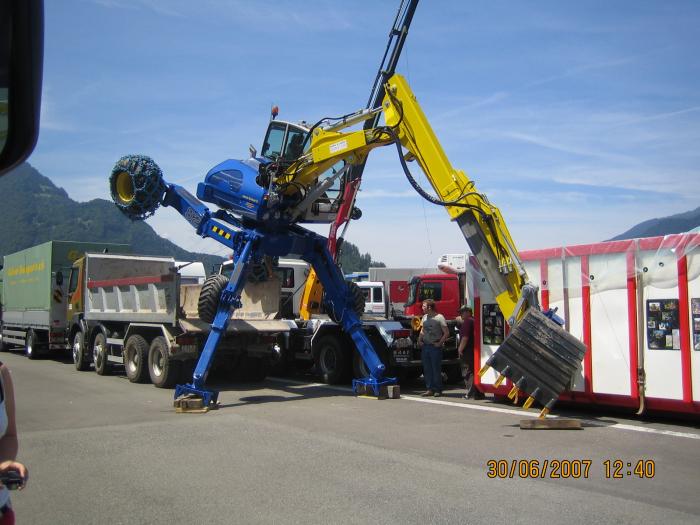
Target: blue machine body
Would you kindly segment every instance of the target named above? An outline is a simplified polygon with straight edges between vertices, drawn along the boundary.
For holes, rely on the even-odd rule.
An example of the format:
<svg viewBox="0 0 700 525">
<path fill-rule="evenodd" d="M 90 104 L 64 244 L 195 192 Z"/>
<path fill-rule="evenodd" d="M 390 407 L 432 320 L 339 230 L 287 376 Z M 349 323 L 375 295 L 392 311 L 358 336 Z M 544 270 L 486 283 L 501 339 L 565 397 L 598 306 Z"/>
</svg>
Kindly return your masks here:
<svg viewBox="0 0 700 525">
<path fill-rule="evenodd" d="M 197 197 L 201 200 L 215 204 L 219 207 L 250 220 L 258 222 L 263 220 L 266 211 L 267 197 L 267 191 L 256 183 L 256 179 L 258 175 L 258 171 L 243 161 L 229 159 L 213 167 L 207 174 L 203 182 L 198 184 L 197 191 Z"/>
</svg>

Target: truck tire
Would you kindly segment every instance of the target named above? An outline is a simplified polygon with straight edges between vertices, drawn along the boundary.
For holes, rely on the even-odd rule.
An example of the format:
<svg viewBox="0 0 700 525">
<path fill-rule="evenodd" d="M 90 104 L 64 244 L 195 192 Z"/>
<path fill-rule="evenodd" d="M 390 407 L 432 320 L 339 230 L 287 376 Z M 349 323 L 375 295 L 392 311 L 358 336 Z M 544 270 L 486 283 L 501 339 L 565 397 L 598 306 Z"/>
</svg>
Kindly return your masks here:
<svg viewBox="0 0 700 525">
<path fill-rule="evenodd" d="M 395 370 L 389 365 L 389 359 L 388 350 L 385 343 L 379 338 L 378 334 L 373 332 L 366 334 L 379 359 L 385 365 L 384 373 L 384 377 L 391 377 L 395 374 Z M 353 345 L 352 360 L 352 371 L 354 379 L 361 379 L 370 375 L 366 364 L 359 351 Z"/>
<path fill-rule="evenodd" d="M 324 383 L 331 384 L 336 384 L 340 383 L 346 379 L 349 371 L 349 359 L 337 339 L 331 335 L 327 335 L 322 337 L 314 343 L 314 358 L 317 369 L 321 375 Z"/>
<path fill-rule="evenodd" d="M 357 349 L 353 349 L 353 358 L 352 362 L 353 366 L 353 374 L 354 378 L 359 379 L 369 377 L 370 373 L 368 368 Z M 394 375 L 394 370 L 389 367 L 386 363 L 388 362 L 387 358 L 382 350 L 377 350 L 379 359 L 386 367 L 384 374 L 384 377 L 390 377 Z"/>
<path fill-rule="evenodd" d="M 462 365 L 460 363 L 456 364 L 449 365 L 445 367 L 445 372 L 447 376 L 447 383 L 452 384 L 458 384 L 464 382 L 464 378 L 462 369 Z"/>
<path fill-rule="evenodd" d="M 4 330 L 4 326 L 1 322 L 0 325 L 0 351 L 9 351 L 11 347 L 12 346 L 4 342 L 4 338 L 2 334 Z"/>
<path fill-rule="evenodd" d="M 193 382 L 193 375 L 197 364 L 197 360 L 187 360 L 182 362 L 181 361 L 181 366 L 179 384 L 189 384 Z"/>
<path fill-rule="evenodd" d="M 27 358 L 33 360 L 39 358 L 39 353 L 36 347 L 37 341 L 37 337 L 35 332 L 30 328 L 26 333 L 24 350 Z"/>
<path fill-rule="evenodd" d="M 225 275 L 215 274 L 208 277 L 202 286 L 198 302 L 198 314 L 200 319 L 206 323 L 211 324 L 214 320 L 219 304 L 220 297 L 222 292 L 229 282 Z"/>
<path fill-rule="evenodd" d="M 111 371 L 112 366 L 108 359 L 108 352 L 105 335 L 101 332 L 97 334 L 93 343 L 93 361 L 95 366 L 95 370 L 98 375 L 108 375 Z"/>
<path fill-rule="evenodd" d="M 180 362 L 171 359 L 169 353 L 167 343 L 163 336 L 158 336 L 151 343 L 148 355 L 148 369 L 153 385 L 159 388 L 170 388 L 174 387 L 180 377 Z"/>
<path fill-rule="evenodd" d="M 399 368 L 397 372 L 399 379 L 400 383 L 407 384 L 415 381 L 423 374 L 422 368 L 414 367 L 408 367 L 404 368 Z"/>
<path fill-rule="evenodd" d="M 269 370 L 269 359 L 265 357 L 255 357 L 245 356 L 238 362 L 238 369 L 234 372 L 234 376 L 241 381 L 250 382 L 261 382 L 266 378 Z"/>
<path fill-rule="evenodd" d="M 124 347 L 123 356 L 125 371 L 130 382 L 135 383 L 143 383 L 147 381 L 148 377 L 148 344 L 142 336 L 138 335 L 132 335 L 127 339 Z"/>
<path fill-rule="evenodd" d="M 79 330 L 74 334 L 72 342 L 72 353 L 74 365 L 77 371 L 82 371 L 88 370 L 90 365 L 89 356 L 85 344 L 85 335 L 83 331 Z"/>
</svg>

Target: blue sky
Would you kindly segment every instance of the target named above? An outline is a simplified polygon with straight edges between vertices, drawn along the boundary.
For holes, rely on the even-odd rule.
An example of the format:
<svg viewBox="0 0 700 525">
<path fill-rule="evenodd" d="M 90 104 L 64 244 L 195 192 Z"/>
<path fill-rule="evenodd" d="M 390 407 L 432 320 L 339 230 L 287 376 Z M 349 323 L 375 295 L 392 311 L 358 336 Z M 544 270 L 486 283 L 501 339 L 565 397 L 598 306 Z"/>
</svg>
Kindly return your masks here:
<svg viewBox="0 0 700 525">
<path fill-rule="evenodd" d="M 406 76 L 455 168 L 463 170 L 502 212 L 520 250 L 600 241 L 615 235 L 644 220 L 694 209 L 700 201 L 700 1 L 590 1 L 566 2 L 422 1 L 417 10 L 398 71 Z M 365 106 L 399 1 L 324 1 L 50 0 L 46 2 L 45 65 L 41 134 L 30 163 L 79 201 L 109 197 L 107 178 L 115 161 L 124 154 L 143 153 L 156 159 L 168 180 L 193 190 L 209 169 L 226 158 L 246 158 L 249 143 L 260 149 L 272 102 L 280 106 L 280 118 L 294 121 L 341 115 Z M 444 211 L 422 200 L 406 182 L 392 147 L 370 155 L 358 201 L 364 217 L 350 226 L 347 239 L 391 266 L 433 266 L 441 253 L 464 253 L 467 245 Z M 180 215 L 163 208 L 149 222 L 157 232 L 186 248 L 224 254 L 217 242 L 198 238 Z"/>
</svg>

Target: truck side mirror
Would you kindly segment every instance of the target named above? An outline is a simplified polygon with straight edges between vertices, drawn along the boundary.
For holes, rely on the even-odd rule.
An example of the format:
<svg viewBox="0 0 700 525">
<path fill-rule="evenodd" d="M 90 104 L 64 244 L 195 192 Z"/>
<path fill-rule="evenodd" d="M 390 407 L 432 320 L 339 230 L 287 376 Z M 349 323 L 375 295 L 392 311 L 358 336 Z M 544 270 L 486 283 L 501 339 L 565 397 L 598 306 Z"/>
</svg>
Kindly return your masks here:
<svg viewBox="0 0 700 525">
<path fill-rule="evenodd" d="M 249 154 L 251 158 L 255 158 L 257 154 L 257 151 L 255 147 L 251 144 L 250 146 L 249 144 Z"/>
</svg>

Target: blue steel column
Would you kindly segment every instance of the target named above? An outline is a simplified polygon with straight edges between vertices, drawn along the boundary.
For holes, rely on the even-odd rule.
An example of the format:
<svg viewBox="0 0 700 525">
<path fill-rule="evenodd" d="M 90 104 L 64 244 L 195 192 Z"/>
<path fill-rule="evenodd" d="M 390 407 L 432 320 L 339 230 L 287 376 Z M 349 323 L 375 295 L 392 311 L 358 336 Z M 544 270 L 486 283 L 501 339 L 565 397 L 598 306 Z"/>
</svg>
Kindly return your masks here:
<svg viewBox="0 0 700 525">
<path fill-rule="evenodd" d="M 385 366 L 378 357 L 371 343 L 364 332 L 361 322 L 353 309 L 347 284 L 333 260 L 325 244 L 325 238 L 319 236 L 313 241 L 314 246 L 310 252 L 303 254 L 302 258 L 311 263 L 325 291 L 327 299 L 333 309 L 336 318 L 346 333 L 350 335 L 357 349 L 370 372 L 370 379 L 363 383 L 373 385 L 394 383 L 396 380 L 383 380 Z"/>
<path fill-rule="evenodd" d="M 215 403 L 218 397 L 218 392 L 205 390 L 203 387 L 212 364 L 214 355 L 220 339 L 225 333 L 232 311 L 241 307 L 240 297 L 250 268 L 249 262 L 255 255 L 254 245 L 257 240 L 257 236 L 248 236 L 243 249 L 235 262 L 233 271 L 228 284 L 222 292 L 215 317 L 211 325 L 211 329 L 205 345 L 196 366 L 193 376 L 193 382 L 189 384 L 176 386 L 175 395 L 176 399 L 184 394 L 194 394 L 202 397 L 204 406 L 208 406 L 211 402 Z"/>
</svg>

